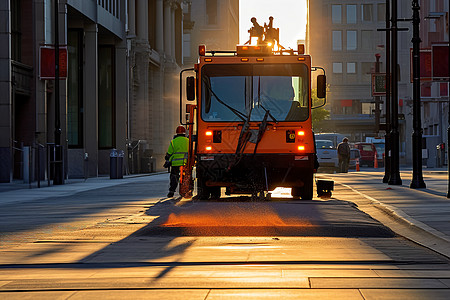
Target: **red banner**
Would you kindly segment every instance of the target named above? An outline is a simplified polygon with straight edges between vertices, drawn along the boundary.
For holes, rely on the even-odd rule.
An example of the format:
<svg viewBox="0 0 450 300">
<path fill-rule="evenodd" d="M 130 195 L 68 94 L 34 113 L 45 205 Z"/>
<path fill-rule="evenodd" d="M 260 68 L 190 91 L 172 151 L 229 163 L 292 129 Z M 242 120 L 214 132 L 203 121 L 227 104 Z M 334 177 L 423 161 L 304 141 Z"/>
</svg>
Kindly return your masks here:
<svg viewBox="0 0 450 300">
<path fill-rule="evenodd" d="M 39 71 L 40 79 L 55 79 L 55 51 L 54 47 L 46 46 L 40 46 L 40 66 Z M 64 46 L 59 48 L 59 78 L 64 80 L 67 76 L 67 69 L 68 61 L 67 52 L 67 48 L 68 47 Z"/>
<path fill-rule="evenodd" d="M 447 80 L 449 77 L 449 49 L 448 45 L 432 45 L 432 54 L 433 76 L 433 80 Z"/>
</svg>

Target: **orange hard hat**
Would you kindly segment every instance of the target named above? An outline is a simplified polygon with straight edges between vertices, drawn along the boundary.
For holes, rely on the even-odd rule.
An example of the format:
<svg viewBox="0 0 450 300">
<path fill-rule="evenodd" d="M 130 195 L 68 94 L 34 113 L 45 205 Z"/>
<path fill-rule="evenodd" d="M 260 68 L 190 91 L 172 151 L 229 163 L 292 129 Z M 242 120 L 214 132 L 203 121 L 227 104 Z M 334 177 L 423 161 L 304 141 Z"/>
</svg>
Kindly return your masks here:
<svg viewBox="0 0 450 300">
<path fill-rule="evenodd" d="M 185 134 L 186 132 L 186 130 L 184 126 L 180 125 L 176 128 L 176 134 Z"/>
</svg>

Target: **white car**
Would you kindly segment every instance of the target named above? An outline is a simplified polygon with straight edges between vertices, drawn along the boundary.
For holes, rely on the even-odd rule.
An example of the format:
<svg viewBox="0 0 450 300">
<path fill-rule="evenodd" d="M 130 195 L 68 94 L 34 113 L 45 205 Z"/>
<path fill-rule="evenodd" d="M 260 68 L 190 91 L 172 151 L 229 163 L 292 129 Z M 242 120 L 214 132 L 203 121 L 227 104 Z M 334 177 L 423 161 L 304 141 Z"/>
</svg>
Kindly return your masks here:
<svg viewBox="0 0 450 300">
<path fill-rule="evenodd" d="M 318 161 L 320 166 L 319 165 L 319 170 L 329 170 L 333 172 L 338 170 L 338 166 L 339 162 L 336 148 L 331 140 L 315 140 Z"/>
</svg>

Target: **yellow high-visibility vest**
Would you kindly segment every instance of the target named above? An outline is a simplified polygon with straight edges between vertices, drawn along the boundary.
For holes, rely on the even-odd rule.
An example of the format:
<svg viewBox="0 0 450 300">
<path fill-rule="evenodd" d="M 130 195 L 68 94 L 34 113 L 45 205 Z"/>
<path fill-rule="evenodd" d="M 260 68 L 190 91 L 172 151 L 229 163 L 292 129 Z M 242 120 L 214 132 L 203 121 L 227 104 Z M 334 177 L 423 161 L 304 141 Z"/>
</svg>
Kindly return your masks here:
<svg viewBox="0 0 450 300">
<path fill-rule="evenodd" d="M 177 136 L 170 142 L 169 147 L 167 153 L 172 156 L 170 156 L 171 165 L 174 166 L 182 166 L 186 164 L 187 162 L 188 153 L 189 147 L 189 140 L 187 137 L 181 136 Z"/>
</svg>

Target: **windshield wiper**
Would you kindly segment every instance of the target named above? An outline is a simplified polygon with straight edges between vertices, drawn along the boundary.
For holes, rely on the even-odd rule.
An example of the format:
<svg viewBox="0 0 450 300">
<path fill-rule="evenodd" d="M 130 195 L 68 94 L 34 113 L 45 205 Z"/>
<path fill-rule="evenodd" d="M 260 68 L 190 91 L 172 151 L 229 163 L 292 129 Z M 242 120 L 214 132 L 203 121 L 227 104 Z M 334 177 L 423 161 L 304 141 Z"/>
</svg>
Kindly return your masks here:
<svg viewBox="0 0 450 300">
<path fill-rule="evenodd" d="M 271 111 L 267 109 L 262 105 L 260 95 L 260 85 L 261 87 L 260 80 L 261 76 L 259 76 L 258 79 L 258 106 L 262 107 L 263 109 L 266 113 L 265 120 L 267 120 L 267 115 L 271 117 L 272 118 L 274 122 L 278 123 L 278 122 L 275 118 L 270 112 Z"/>
<path fill-rule="evenodd" d="M 267 109 L 261 104 L 258 105 L 261 106 L 266 113 L 267 114 L 272 118 L 274 122 L 278 123 L 277 119 L 269 112 L 271 111 Z"/>
<path fill-rule="evenodd" d="M 221 100 L 212 89 L 209 84 L 205 79 L 204 81 L 206 86 L 211 93 L 216 99 L 219 103 L 223 105 L 231 111 L 238 117 L 243 121 L 245 122 L 247 116 L 241 112 L 230 106 Z"/>
</svg>

